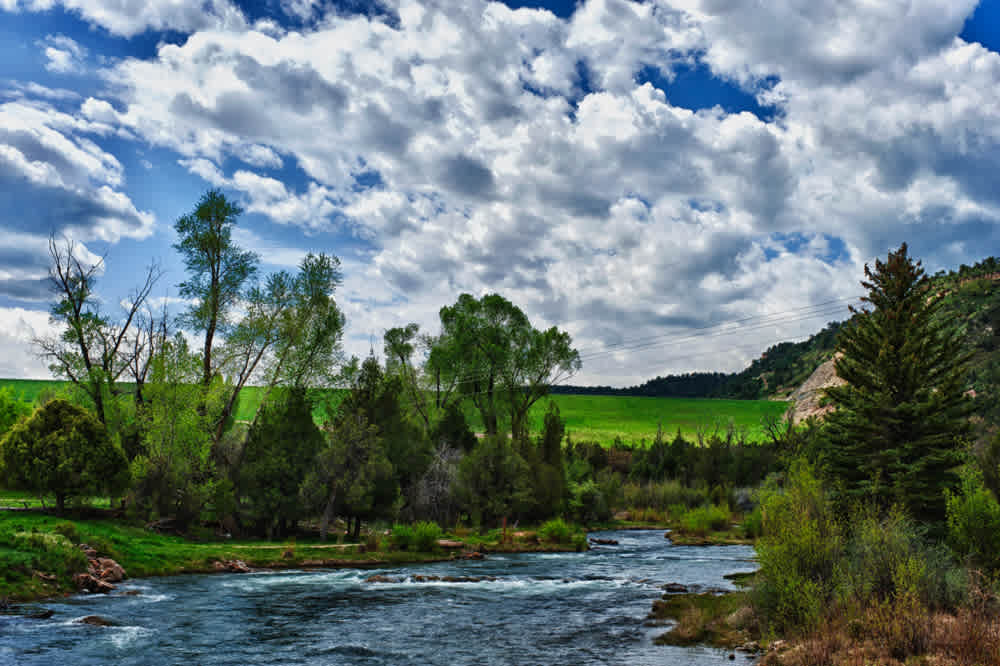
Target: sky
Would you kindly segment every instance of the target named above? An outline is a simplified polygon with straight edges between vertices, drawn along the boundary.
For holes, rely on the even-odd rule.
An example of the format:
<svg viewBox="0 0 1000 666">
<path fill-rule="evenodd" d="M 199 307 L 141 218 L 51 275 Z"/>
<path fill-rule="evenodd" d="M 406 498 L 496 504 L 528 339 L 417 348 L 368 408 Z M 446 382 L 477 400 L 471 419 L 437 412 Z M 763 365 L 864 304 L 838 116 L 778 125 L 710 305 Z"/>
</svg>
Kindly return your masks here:
<svg viewBox="0 0 1000 666">
<path fill-rule="evenodd" d="M 462 294 L 500 293 L 523 309 L 536 327 L 557 326 L 569 332 L 585 363 L 571 384 L 631 385 L 668 372 L 740 370 L 772 343 L 802 338 L 847 315 L 847 304 L 860 295 L 863 266 L 905 242 L 931 273 L 1000 253 L 1000 0 L 695 0 L 499 2 L 472 0 L 262 0 L 0 0 L 0 377 L 49 377 L 30 340 L 50 332 L 47 242 L 52 235 L 73 240 L 90 259 L 105 258 L 98 286 L 103 309 L 112 315 L 152 261 L 165 271 L 153 297 L 180 314 L 177 284 L 185 278 L 173 227 L 208 188 L 219 188 L 245 208 L 234 236 L 241 246 L 260 253 L 262 271 L 293 270 L 308 251 L 338 255 L 345 277 L 335 296 L 347 316 L 344 349 L 359 356 L 380 348 L 384 330 L 411 322 L 437 333 L 439 309 Z"/>
</svg>

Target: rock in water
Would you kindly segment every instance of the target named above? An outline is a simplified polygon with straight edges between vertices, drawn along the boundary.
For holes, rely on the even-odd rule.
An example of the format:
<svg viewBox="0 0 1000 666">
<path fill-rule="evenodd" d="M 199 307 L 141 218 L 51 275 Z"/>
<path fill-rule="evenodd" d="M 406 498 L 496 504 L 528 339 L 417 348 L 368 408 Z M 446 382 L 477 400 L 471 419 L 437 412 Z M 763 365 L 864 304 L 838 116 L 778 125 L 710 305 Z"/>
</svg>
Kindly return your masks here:
<svg viewBox="0 0 1000 666">
<path fill-rule="evenodd" d="M 96 593 L 106 594 L 115 589 L 115 586 L 88 573 L 80 573 L 73 576 L 73 583 L 81 590 Z"/>
<path fill-rule="evenodd" d="M 80 621 L 80 623 L 90 625 L 92 626 L 107 627 L 115 626 L 115 623 L 108 619 L 102 617 L 100 616 L 92 615 L 84 617 Z"/>
</svg>

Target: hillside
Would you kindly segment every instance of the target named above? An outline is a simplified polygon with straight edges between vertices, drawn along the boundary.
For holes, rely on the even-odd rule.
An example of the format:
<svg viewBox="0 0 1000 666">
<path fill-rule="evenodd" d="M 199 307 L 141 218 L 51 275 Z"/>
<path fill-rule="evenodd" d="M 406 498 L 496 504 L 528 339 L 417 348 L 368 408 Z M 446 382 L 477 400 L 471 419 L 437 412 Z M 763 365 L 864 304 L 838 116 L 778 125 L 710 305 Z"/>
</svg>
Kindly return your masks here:
<svg viewBox="0 0 1000 666">
<path fill-rule="evenodd" d="M 740 373 L 691 373 L 656 377 L 636 386 L 619 389 L 604 386 L 592 387 L 559 386 L 553 388 L 553 393 L 596 395 L 746 399 L 790 399 L 823 363 L 831 359 L 836 347 L 837 335 L 846 322 L 833 322 L 805 341 L 780 343 L 769 348 Z M 989 427 L 1000 426 L 1000 287 L 1000 258 L 990 257 L 971 266 L 963 265 L 957 270 L 936 273 L 932 278 L 935 293 L 944 297 L 942 316 L 960 323 L 967 349 L 972 353 L 968 385 L 976 403 L 976 414 Z M 822 384 L 824 380 L 818 377 L 814 383 Z M 805 391 L 814 398 L 815 391 Z"/>
</svg>

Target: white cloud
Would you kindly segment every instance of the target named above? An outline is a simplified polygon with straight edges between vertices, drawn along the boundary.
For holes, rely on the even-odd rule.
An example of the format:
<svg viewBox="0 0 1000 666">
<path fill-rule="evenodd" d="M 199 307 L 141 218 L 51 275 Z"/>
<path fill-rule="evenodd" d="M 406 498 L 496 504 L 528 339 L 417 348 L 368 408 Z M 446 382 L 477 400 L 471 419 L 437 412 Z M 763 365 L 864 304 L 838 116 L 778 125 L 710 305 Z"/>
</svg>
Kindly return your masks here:
<svg viewBox="0 0 1000 666">
<path fill-rule="evenodd" d="M 0 377 L 49 379 L 51 375 L 44 361 L 40 359 L 32 342 L 34 338 L 58 332 L 50 323 L 47 312 L 16 307 L 0 307 L 0 320 L 3 324 L 0 328 L 0 349 L 5 350 L 0 356 Z"/>
<path fill-rule="evenodd" d="M 39 40 L 36 45 L 42 49 L 47 61 L 44 67 L 51 72 L 62 74 L 76 73 L 84 70 L 84 64 L 88 51 L 71 38 L 64 35 L 47 35 L 44 40 Z"/>
<path fill-rule="evenodd" d="M 241 11 L 227 0 L 118 0 L 114 3 L 100 0 L 3 0 L 0 7 L 6 11 L 44 11 L 60 6 L 66 10 L 77 14 L 90 24 L 101 27 L 113 34 L 125 37 L 130 37 L 148 30 L 165 30 L 192 31 L 220 25 L 232 29 L 239 29 L 246 25 L 246 20 Z"/>
<path fill-rule="evenodd" d="M 346 224 L 371 250 L 345 260 L 344 302 L 355 344 L 410 318 L 433 330 L 437 309 L 463 292 L 500 291 L 527 310 L 536 323 L 565 326 L 585 350 L 632 338 L 676 332 L 854 295 L 863 263 L 906 239 L 934 265 L 976 252 L 1000 237 L 1000 197 L 992 177 L 1000 166 L 1000 55 L 956 37 L 975 2 L 927 0 L 735 3 L 712 0 L 586 0 L 567 22 L 541 10 L 511 10 L 499 3 L 399 0 L 392 5 L 399 22 L 319 11 L 315 3 L 290 1 L 284 9 L 310 21 L 300 31 L 224 18 L 227 5 L 212 4 L 207 14 L 180 22 L 196 32 L 180 44 L 161 44 L 154 58 L 119 60 L 106 74 L 114 97 L 84 101 L 81 118 L 42 117 L 67 143 L 58 152 L 75 156 L 67 164 L 21 157 L 11 163 L 33 180 L 68 188 L 75 172 L 106 174 L 88 190 L 128 211 L 120 165 L 83 141 L 82 132 L 121 132 L 177 153 L 184 167 L 209 183 L 238 191 L 247 210 L 312 234 Z M 744 346 L 812 331 L 834 316 L 824 310 L 811 319 L 779 320 L 732 343 L 713 338 L 686 342 L 673 350 L 592 357 L 578 381 L 631 382 L 656 373 L 701 368 L 737 369 L 755 353 Z M 684 109 L 650 84 L 637 85 L 644 67 L 654 67 L 669 81 L 673 66 L 698 62 L 777 108 L 770 123 L 750 113 Z M 119 32 L 156 27 L 168 9 L 153 2 L 125 22 L 89 19 Z M 264 247 L 272 264 L 295 266 L 303 250 L 242 235 L 248 247 Z M 307 177 L 293 184 L 269 170 L 299 167 Z M 99 14 L 72 0 L 85 17 Z"/>
</svg>

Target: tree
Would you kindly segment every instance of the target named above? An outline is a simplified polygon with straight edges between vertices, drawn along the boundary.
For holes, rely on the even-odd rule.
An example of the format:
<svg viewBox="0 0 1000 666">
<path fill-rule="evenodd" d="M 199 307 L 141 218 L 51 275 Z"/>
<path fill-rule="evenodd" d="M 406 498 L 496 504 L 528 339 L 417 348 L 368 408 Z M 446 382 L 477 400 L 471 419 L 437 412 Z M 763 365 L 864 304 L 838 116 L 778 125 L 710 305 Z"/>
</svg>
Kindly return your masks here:
<svg viewBox="0 0 1000 666">
<path fill-rule="evenodd" d="M 58 335 L 37 338 L 34 342 L 43 357 L 50 360 L 50 369 L 57 376 L 64 377 L 82 389 L 94 405 L 96 415 L 102 424 L 109 425 L 110 404 L 123 390 L 118 383 L 121 376 L 136 361 L 136 355 L 142 353 L 132 342 L 133 329 L 144 308 L 146 300 L 162 273 L 155 264 L 148 268 L 142 285 L 131 293 L 123 308 L 123 315 L 116 321 L 102 312 L 95 291 L 97 279 L 103 268 L 103 260 L 89 261 L 72 241 L 57 242 L 55 238 L 49 238 L 50 261 L 49 279 L 57 300 L 51 310 L 51 321 L 63 330 Z"/>
<path fill-rule="evenodd" d="M 339 407 L 344 414 L 361 414 L 376 430 L 386 456 L 393 469 L 393 485 L 380 491 L 390 503 L 394 500 L 397 492 L 402 491 L 406 497 L 411 488 L 422 475 L 430 464 L 433 454 L 431 443 L 422 430 L 409 421 L 399 398 L 403 394 L 402 379 L 398 376 L 386 376 L 375 358 L 370 356 L 362 364 L 350 394 Z"/>
<path fill-rule="evenodd" d="M 299 490 L 326 440 L 313 421 L 311 401 L 306 390 L 300 387 L 284 390 L 279 398 L 265 407 L 250 428 L 245 448 L 245 462 L 239 474 L 241 494 L 249 501 L 249 516 L 269 538 L 282 538 L 303 514 L 304 508 L 299 496 Z"/>
<path fill-rule="evenodd" d="M 63 512 L 66 498 L 83 495 L 110 494 L 121 490 L 128 484 L 128 468 L 123 452 L 109 439 L 105 427 L 89 412 L 64 400 L 53 400 L 34 411 L 32 415 L 15 425 L 0 441 L 0 475 L 11 488 L 28 490 L 40 496 L 51 494 L 55 496 L 58 511 Z"/>
<path fill-rule="evenodd" d="M 241 249 L 232 239 L 232 229 L 243 209 L 226 198 L 219 189 L 212 189 L 204 194 L 192 212 L 179 218 L 174 225 L 179 238 L 173 247 L 182 254 L 189 278 L 180 284 L 180 295 L 195 302 L 182 317 L 182 322 L 192 330 L 204 332 L 201 381 L 205 387 L 210 384 L 216 369 L 213 363 L 213 347 L 216 334 L 222 331 L 229 322 L 233 308 L 242 298 L 245 284 L 256 275 L 259 259 L 255 253 Z"/>
<path fill-rule="evenodd" d="M 157 517 L 173 517 L 181 528 L 198 518 L 204 508 L 217 494 L 219 486 L 212 454 L 212 428 L 217 421 L 228 390 L 219 377 L 207 388 L 200 385 L 201 363 L 200 356 L 190 350 L 183 335 L 177 334 L 174 338 L 166 340 L 153 360 L 147 387 L 148 405 L 140 412 L 141 452 L 132 460 L 132 497 L 135 507 Z"/>
<path fill-rule="evenodd" d="M 900 501 L 914 517 L 940 527 L 945 519 L 944 491 L 957 485 L 956 467 L 961 461 L 961 446 L 969 431 L 970 401 L 963 396 L 967 361 L 957 329 L 939 314 L 941 296 L 930 292 L 930 283 L 920 264 L 909 257 L 905 243 L 883 262 L 877 259 L 874 270 L 865 265 L 867 295 L 862 299 L 871 309 L 853 309 L 854 319 L 841 331 L 836 371 L 847 383 L 826 392 L 837 410 L 827 418 L 825 449 L 829 470 L 838 485 L 842 501 L 870 497 L 883 506 Z"/>
<path fill-rule="evenodd" d="M 443 333 L 432 343 L 429 364 L 457 384 L 461 393 L 470 399 L 479 411 L 487 434 L 496 434 L 499 430 L 499 414 L 505 406 L 509 414 L 511 430 L 515 437 L 525 437 L 527 428 L 527 415 L 533 404 L 547 393 L 550 385 L 566 379 L 581 367 L 579 353 L 571 347 L 571 336 L 553 327 L 545 331 L 535 330 L 522 310 L 498 294 L 489 294 L 478 300 L 468 294 L 462 294 L 453 306 L 441 308 L 440 315 Z"/>
<path fill-rule="evenodd" d="M 392 467 L 386 456 L 376 427 L 368 423 L 364 412 L 348 412 L 326 427 L 327 445 L 316 458 L 316 464 L 303 486 L 302 495 L 307 503 L 321 511 L 320 529 L 321 537 L 325 539 L 330 521 L 340 512 L 348 516 L 369 516 L 383 509 L 379 490 L 392 480 Z M 355 537 L 360 533 L 360 518 L 355 524 Z"/>
<path fill-rule="evenodd" d="M 475 521 L 482 525 L 495 525 L 500 518 L 518 514 L 531 507 L 532 499 L 530 478 L 531 472 L 523 458 L 515 449 L 509 438 L 501 435 L 489 435 L 478 443 L 474 450 L 465 456 L 459 465 L 455 497 Z"/>
</svg>

